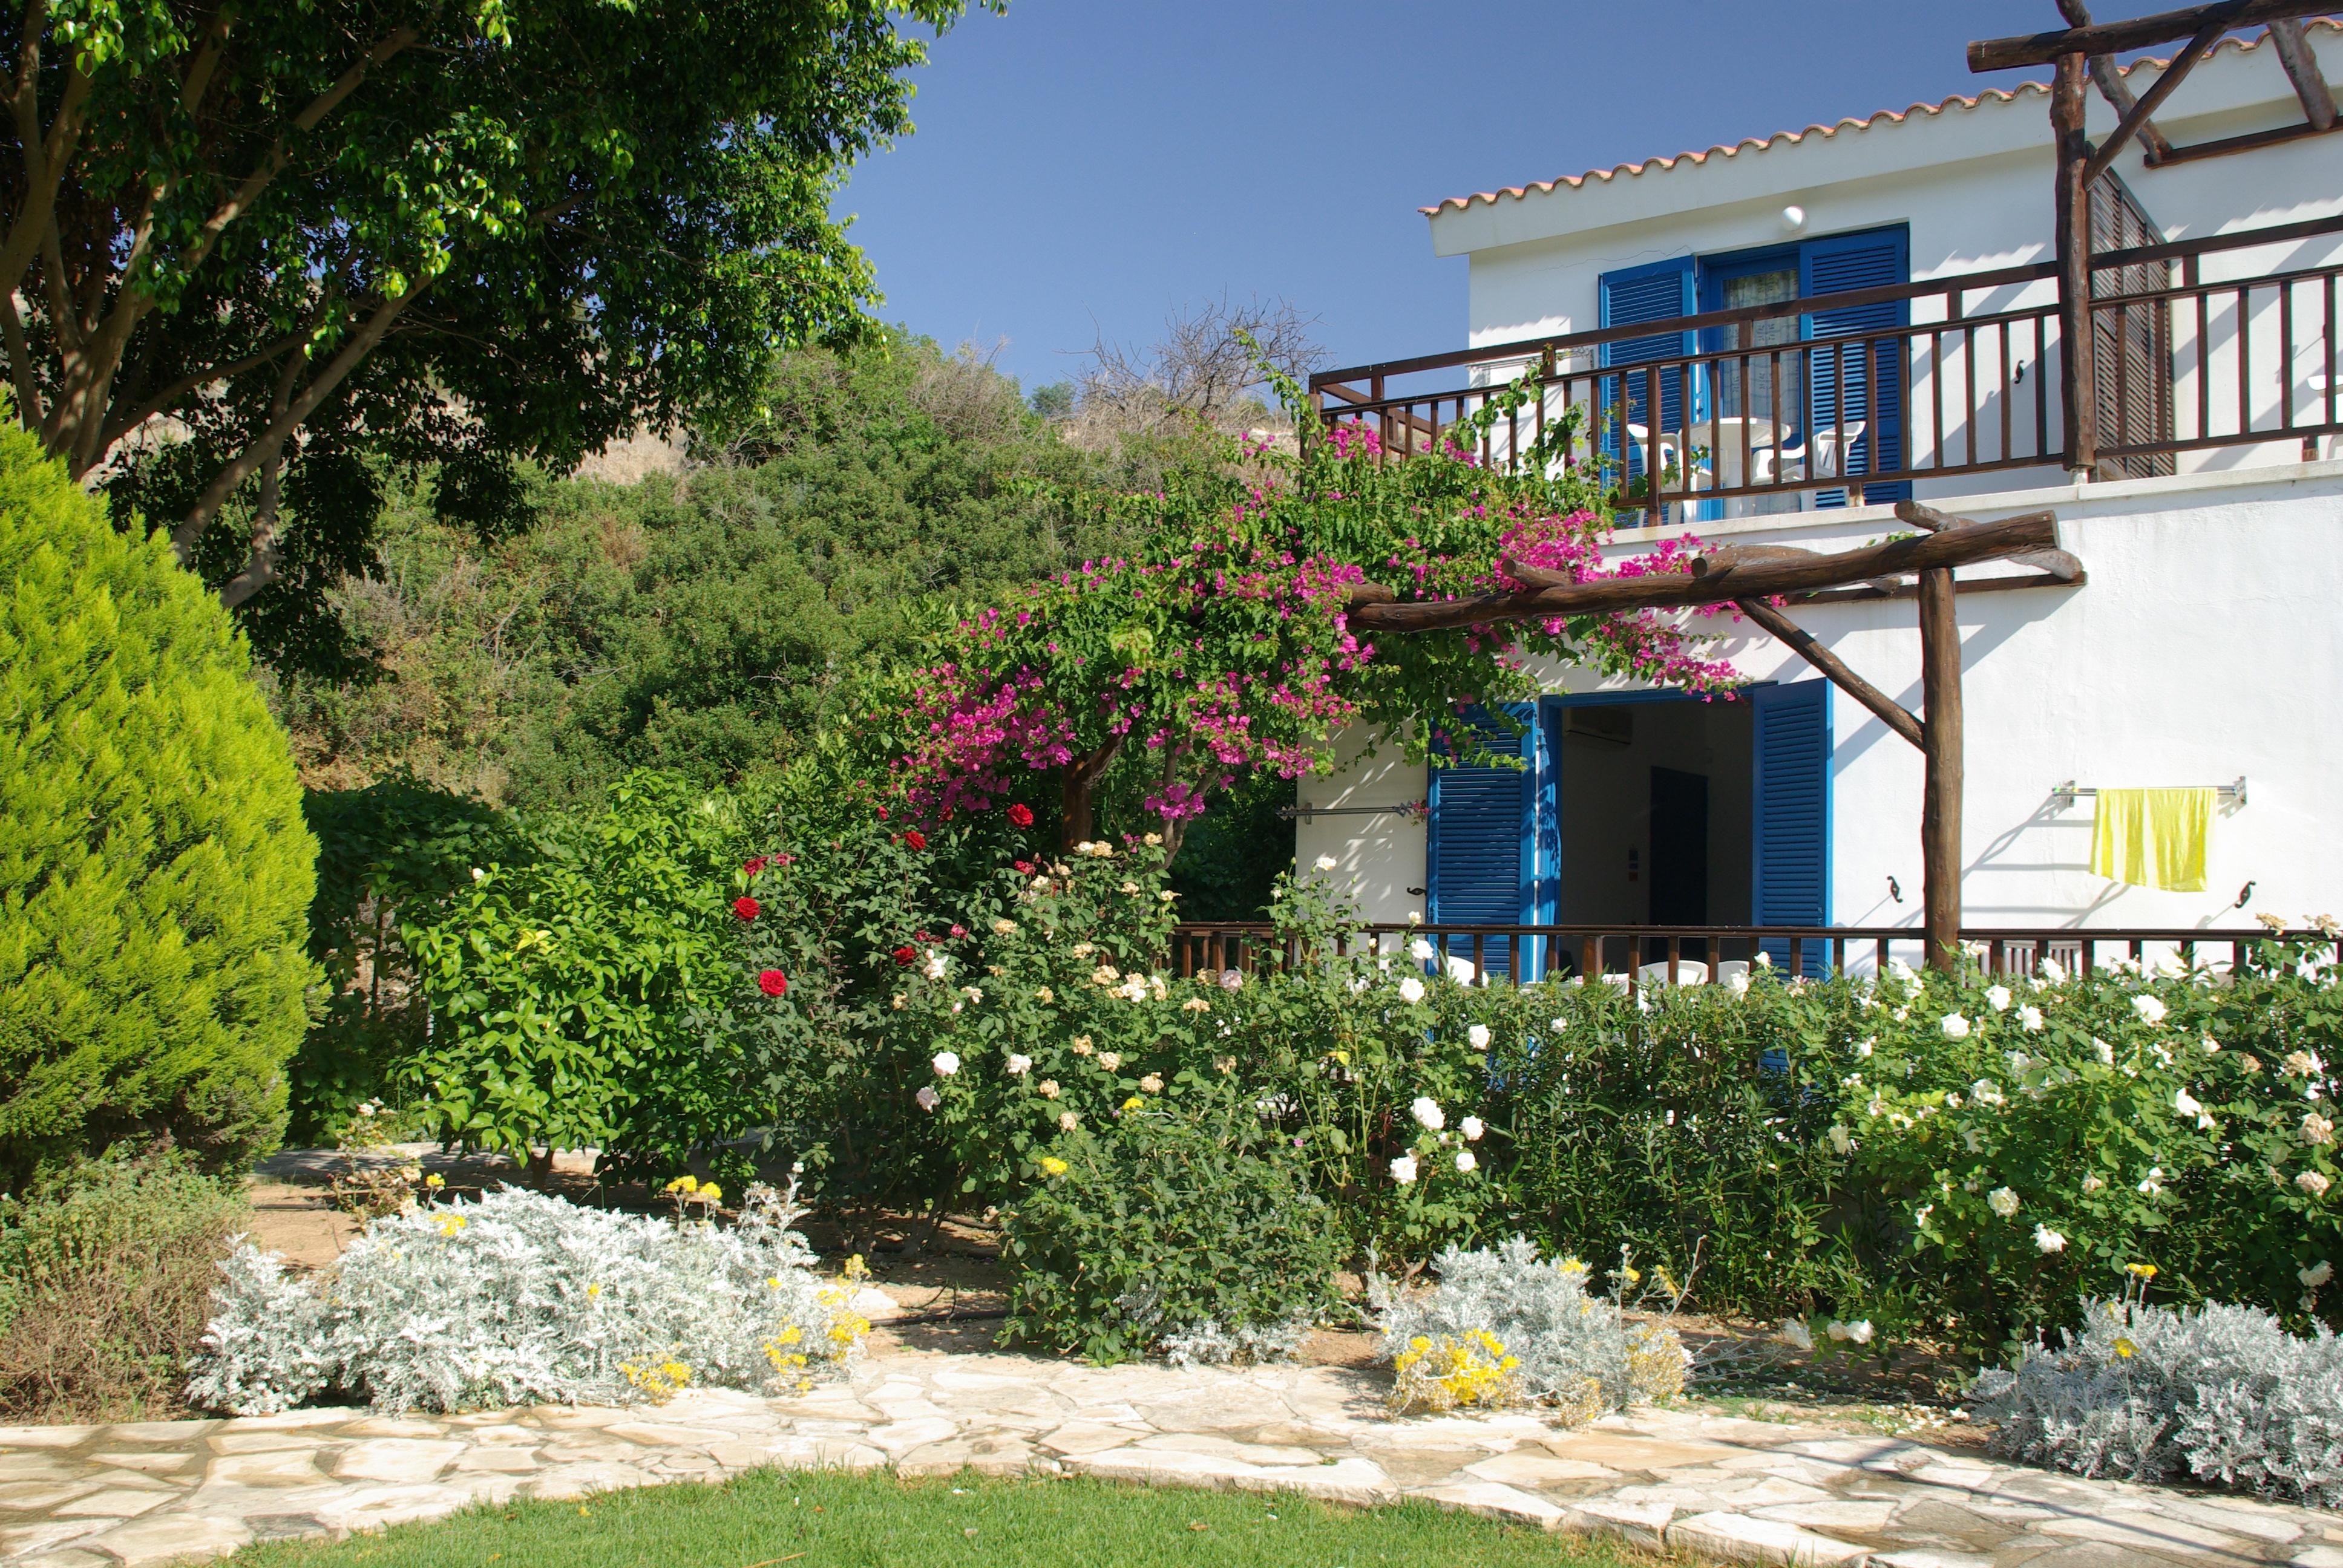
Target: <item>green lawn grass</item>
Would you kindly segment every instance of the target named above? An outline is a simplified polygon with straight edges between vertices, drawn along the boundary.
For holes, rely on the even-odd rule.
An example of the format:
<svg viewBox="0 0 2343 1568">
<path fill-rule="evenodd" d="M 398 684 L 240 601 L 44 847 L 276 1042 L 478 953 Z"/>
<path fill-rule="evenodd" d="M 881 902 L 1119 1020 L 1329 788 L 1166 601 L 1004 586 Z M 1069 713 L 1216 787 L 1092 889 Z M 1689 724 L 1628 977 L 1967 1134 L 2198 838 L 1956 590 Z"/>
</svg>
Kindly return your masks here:
<svg viewBox="0 0 2343 1568">
<path fill-rule="evenodd" d="M 720 1485 L 659 1485 L 568 1503 L 524 1502 L 332 1543 L 275 1543 L 247 1549 L 234 1559 L 235 1568 L 1602 1568 L 1654 1561 L 1629 1550 L 1412 1503 L 1360 1511 L 1287 1494 L 1144 1488 L 1075 1479 L 900 1481 L 887 1473 L 755 1472 Z"/>
</svg>

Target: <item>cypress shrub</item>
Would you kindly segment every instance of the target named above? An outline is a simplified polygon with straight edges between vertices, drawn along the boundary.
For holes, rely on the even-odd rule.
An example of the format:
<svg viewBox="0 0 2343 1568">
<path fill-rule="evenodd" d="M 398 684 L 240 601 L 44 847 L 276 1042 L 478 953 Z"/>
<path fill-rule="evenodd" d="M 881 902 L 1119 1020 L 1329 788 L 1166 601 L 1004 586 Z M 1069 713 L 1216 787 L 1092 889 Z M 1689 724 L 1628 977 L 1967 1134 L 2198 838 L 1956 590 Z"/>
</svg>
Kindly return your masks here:
<svg viewBox="0 0 2343 1568">
<path fill-rule="evenodd" d="M 285 1118 L 287 1060 L 302 1040 L 312 968 L 304 950 L 316 854 L 287 739 L 250 678 L 249 652 L 215 598 L 175 560 L 164 536 L 128 537 L 20 430 L 0 432 L 0 1187 L 18 1186 L 38 1170 L 122 1141 L 169 1139 L 206 1167 L 225 1168 L 275 1145 Z"/>
</svg>

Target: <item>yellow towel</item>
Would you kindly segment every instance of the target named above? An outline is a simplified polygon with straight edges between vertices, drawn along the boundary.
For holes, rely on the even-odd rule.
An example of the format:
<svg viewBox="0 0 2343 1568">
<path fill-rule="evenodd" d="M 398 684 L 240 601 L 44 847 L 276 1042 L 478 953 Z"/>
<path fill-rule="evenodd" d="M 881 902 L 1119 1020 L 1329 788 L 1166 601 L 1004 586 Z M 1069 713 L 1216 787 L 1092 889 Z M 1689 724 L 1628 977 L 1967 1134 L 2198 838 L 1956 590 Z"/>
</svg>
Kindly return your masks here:
<svg viewBox="0 0 2343 1568">
<path fill-rule="evenodd" d="M 2131 885 L 2177 891 L 2202 891 L 2206 885 L 2206 861 L 2217 793 L 2213 788 L 2172 788 L 2165 789 L 2102 789 L 2097 795 L 2091 869 L 2095 874 Z"/>
</svg>

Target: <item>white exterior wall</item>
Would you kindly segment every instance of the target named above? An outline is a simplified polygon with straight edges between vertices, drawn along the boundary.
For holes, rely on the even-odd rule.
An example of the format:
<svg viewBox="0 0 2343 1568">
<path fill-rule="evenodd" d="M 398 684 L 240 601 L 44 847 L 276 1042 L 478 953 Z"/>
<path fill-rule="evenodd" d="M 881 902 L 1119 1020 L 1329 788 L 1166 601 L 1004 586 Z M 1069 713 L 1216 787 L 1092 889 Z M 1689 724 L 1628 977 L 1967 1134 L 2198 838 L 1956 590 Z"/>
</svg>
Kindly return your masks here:
<svg viewBox="0 0 2343 1568">
<path fill-rule="evenodd" d="M 2052 260 L 2053 168 L 2046 90 L 2033 88 L 1835 131 L 1627 173 L 1439 210 L 1430 224 L 1436 254 L 1470 256 L 1468 342 L 1473 347 L 1597 328 L 1602 274 L 1663 259 L 1760 248 L 1807 237 L 1907 224 L 1914 281 Z M 2136 146 L 2119 160 L 2118 170 L 2152 219 L 2174 240 L 2343 214 L 2343 139 L 2309 138 L 2258 152 L 2147 170 Z M 2271 47 L 2224 47 L 2192 71 L 2157 123 L 2177 145 L 2300 123 L 2302 113 Z M 2256 324 L 2249 396 L 2258 425 L 2274 421 L 2281 397 L 2291 396 L 2302 418 L 2326 386 L 2315 352 L 2281 367 L 2275 296 L 2265 290 L 2248 307 Z M 2328 236 L 2313 242 L 2230 252 L 2205 262 L 2207 281 L 2343 258 L 2343 243 Z M 2234 316 L 2217 307 L 2209 320 L 2213 433 L 2237 429 Z M 1962 460 L 1969 433 L 1954 421 L 1967 375 L 1994 387 L 2001 370 L 1989 341 L 1971 367 L 1953 349 L 1945 398 L 1950 458 Z M 2180 472 L 2298 462 L 2298 440 L 2180 454 Z M 2182 313 L 2174 329 L 2179 433 L 2192 434 L 2196 401 L 2194 313 Z M 2049 467 L 1916 484 L 1923 498 L 1998 490 L 2059 478 Z M 1931 460 L 1931 367 L 1915 364 L 1906 427 L 1915 462 Z M 2056 300 L 2048 281 L 1968 297 L 1968 316 Z M 2313 26 L 2324 72 L 2343 96 L 2343 38 Z M 2046 388 L 2053 449 L 2060 446 L 2056 357 L 2027 381 Z M 2319 291 L 2304 287 L 2296 297 L 2298 344 L 2322 308 Z M 2091 135 L 2104 139 L 2115 116 L 2095 91 L 2089 96 Z M 1940 300 L 1914 300 L 1915 322 L 1944 319 Z M 1997 457 L 1997 420 L 1977 437 Z M 2130 77 L 2137 93 L 2155 79 L 2145 68 Z M 1783 216 L 1793 205 L 1805 215 L 1795 228 Z M 2011 450 L 2035 450 L 2022 433 Z"/>
<path fill-rule="evenodd" d="M 2049 508 L 2089 578 L 2085 587 L 1959 594 L 1966 740 L 1963 894 L 1967 926 L 2234 927 L 2261 910 L 2294 918 L 2343 910 L 2343 620 L 2332 605 L 2336 540 L 2343 525 L 2343 460 L 2236 475 L 2209 474 L 1989 495 L 1965 504 L 1963 514 L 1987 520 Z M 1833 693 L 1831 920 L 1839 925 L 1918 925 L 1920 755 L 1849 698 Z M 2247 778 L 2247 804 L 2216 816 L 2204 893 L 2164 892 L 2112 884 L 2088 872 L 2093 802 L 2054 809 L 2054 785 L 2144 787 L 2225 784 Z M 1425 833 L 1420 821 L 1380 816 L 1321 818 L 1297 825 L 1298 864 L 1332 854 L 1368 919 L 1403 920 L 1424 910 Z M 1794 617 L 1866 678 L 1912 709 L 1921 707 L 1916 607 L 1909 599 L 1800 606 Z M 1887 508 L 1867 508 L 1703 525 L 1703 537 L 1838 549 L 1875 539 L 1896 526 Z M 1368 754 L 1364 737 L 1347 737 L 1337 775 L 1299 782 L 1302 804 L 1395 805 L 1425 798 L 1426 770 Z M 1739 622 L 1716 648 L 1753 680 L 1821 678 L 1768 635 Z M 1618 689 L 1570 672 L 1548 683 L 1551 690 Z M 1642 530 L 1621 535 L 1615 554 L 1634 554 L 1654 537 Z M 2258 885 L 2247 911 L 2230 909 L 2247 880 Z M 1900 906 L 1887 896 L 1891 874 L 1905 890 Z"/>
</svg>

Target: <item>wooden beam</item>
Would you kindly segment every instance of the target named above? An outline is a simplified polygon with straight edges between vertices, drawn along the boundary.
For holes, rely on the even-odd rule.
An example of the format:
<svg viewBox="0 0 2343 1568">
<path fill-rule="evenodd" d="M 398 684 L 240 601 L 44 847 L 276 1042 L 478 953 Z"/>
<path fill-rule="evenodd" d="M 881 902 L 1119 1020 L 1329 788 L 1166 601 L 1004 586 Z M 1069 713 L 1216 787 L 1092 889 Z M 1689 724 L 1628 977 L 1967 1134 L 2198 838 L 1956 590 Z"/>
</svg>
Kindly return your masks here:
<svg viewBox="0 0 2343 1568">
<path fill-rule="evenodd" d="M 2090 78 L 2119 118 L 2129 116 L 2137 100 L 2111 56 L 2097 55 L 2089 59 Z M 2143 120 L 2137 133 L 2151 162 L 2169 149 L 2169 144 L 2151 123 Z M 2073 28 L 2091 26 L 2091 18 L 2084 0 L 2058 0 L 2058 10 Z"/>
<path fill-rule="evenodd" d="M 2123 53 L 2191 38 L 2205 26 L 2217 23 L 2225 30 L 2243 29 L 2278 21 L 2320 15 L 2333 10 L 2333 0 L 2222 0 L 2217 4 L 2199 5 L 2128 20 L 1969 43 L 1966 53 L 1972 73 L 2053 64 L 2066 55 L 2095 55 Z"/>
<path fill-rule="evenodd" d="M 1838 603 L 1868 603 L 1916 598 L 1919 590 L 1916 580 L 1906 580 L 1892 586 L 1867 586 L 1840 589 L 1819 590 L 1784 597 L 1790 606 Z M 2037 573 L 1959 578 L 1955 585 L 1957 594 L 2077 588 L 2087 584 L 2087 573 L 2084 571 L 2069 581 Z"/>
<path fill-rule="evenodd" d="M 2056 581 L 2063 584 L 2081 582 L 2085 571 L 2079 559 L 2062 548 L 2054 548 L 2006 557 L 2014 563 L 2036 568 Z M 1972 519 L 1954 517 L 1911 499 L 1896 503 L 1895 510 L 1898 519 L 1913 526 L 1936 532 L 1976 526 Z"/>
<path fill-rule="evenodd" d="M 2179 85 L 2187 74 L 2221 37 L 2224 28 L 2217 23 L 2201 29 L 2165 68 L 2157 81 L 2125 116 L 2106 142 L 2090 154 L 2082 180 L 2087 187 L 2106 173 L 2132 137 Z"/>
<path fill-rule="evenodd" d="M 2243 134 L 2213 141 L 2173 147 L 2157 164 L 2160 167 L 2258 150 L 2309 137 L 2331 134 L 2343 129 L 2342 123 L 2323 131 L 2307 122 L 2274 129 Z"/>
<path fill-rule="evenodd" d="M 1568 616 L 1600 615 L 1646 608 L 1679 608 L 1846 585 L 1932 568 L 1968 565 L 2056 546 L 2056 517 L 2045 511 L 1963 529 L 1796 559 L 1765 561 L 1717 568 L 1697 560 L 1691 574 L 1669 573 L 1596 580 L 1514 593 L 1361 606 L 1351 612 L 1351 625 L 1361 630 L 1416 631 Z"/>
<path fill-rule="evenodd" d="M 1962 819 L 1965 767 L 1962 701 L 1962 661 L 1952 569 L 1939 568 L 1921 573 L 1919 613 L 1924 704 L 1924 792 L 1922 819 L 1924 917 L 1928 964 L 1946 973 L 1956 971 L 1961 919 Z"/>
<path fill-rule="evenodd" d="M 2066 469 L 2093 473 L 2097 458 L 2096 344 L 2089 306 L 2092 286 L 2088 190 L 2085 174 L 2090 148 L 2085 132 L 2084 56 L 2071 53 L 2058 57 L 2050 106 L 2056 167 L 2055 241 L 2059 276 L 2061 407 Z"/>
<path fill-rule="evenodd" d="M 2338 116 L 2334 99 L 2299 19 L 2285 18 L 2271 21 L 2268 25 L 2268 38 L 2304 108 L 2307 121 L 2314 130 L 2322 132 L 2334 128 Z"/>
<path fill-rule="evenodd" d="M 1799 656 L 1870 710 L 1894 731 L 1917 748 L 1926 749 L 1921 721 L 1887 695 L 1868 683 L 1784 613 L 1761 599 L 1746 598 L 1735 601 L 1740 611 L 1791 648 Z"/>
</svg>

